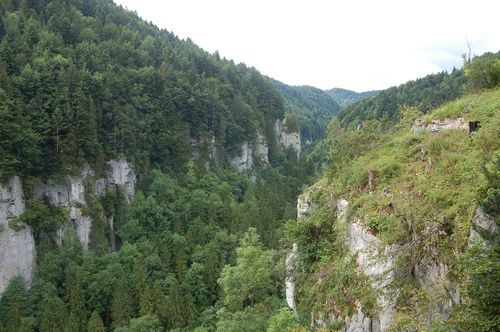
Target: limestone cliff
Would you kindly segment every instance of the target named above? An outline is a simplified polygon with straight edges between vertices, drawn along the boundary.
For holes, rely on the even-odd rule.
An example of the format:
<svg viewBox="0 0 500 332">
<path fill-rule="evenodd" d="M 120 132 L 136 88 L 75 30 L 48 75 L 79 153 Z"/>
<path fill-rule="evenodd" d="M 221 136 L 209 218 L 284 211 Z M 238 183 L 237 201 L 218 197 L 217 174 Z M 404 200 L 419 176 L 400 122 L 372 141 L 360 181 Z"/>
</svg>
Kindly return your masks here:
<svg viewBox="0 0 500 332">
<path fill-rule="evenodd" d="M 25 225 L 20 225 L 21 229 L 12 229 L 9 222 L 17 218 L 24 212 L 25 208 L 21 180 L 17 177 L 12 177 L 7 185 L 0 185 L 0 294 L 2 294 L 12 278 L 18 276 L 22 277 L 28 288 L 32 283 L 35 265 L 35 255 L 36 255 L 34 238 L 30 227 Z"/>
<path fill-rule="evenodd" d="M 299 158 L 301 151 L 301 141 L 300 132 L 291 131 L 287 129 L 286 125 L 286 121 L 277 120 L 275 124 L 275 129 L 277 137 L 277 140 L 283 148 L 288 149 L 286 148 L 292 147 L 296 152 Z"/>
<path fill-rule="evenodd" d="M 338 317 L 334 313 L 322 312 L 312 315 L 312 328 L 326 328 L 332 322 L 343 320 L 344 324 L 341 331 L 346 332 L 379 332 L 388 331 L 397 312 L 396 303 L 398 296 L 398 290 L 390 286 L 393 281 L 395 265 L 394 261 L 399 251 L 404 250 L 395 245 L 387 246 L 364 225 L 362 221 L 350 214 L 349 209 L 349 202 L 344 199 L 334 200 L 335 222 L 345 227 L 345 246 L 349 249 L 349 253 L 355 257 L 359 272 L 369 277 L 370 282 L 377 295 L 377 310 L 375 315 L 370 316 L 365 314 L 362 306 L 357 302 L 357 312 L 349 317 Z M 429 323 L 446 320 L 455 306 L 461 303 L 459 287 L 448 275 L 450 269 L 446 264 L 435 262 L 428 257 L 424 257 L 415 267 L 415 278 L 421 289 L 431 301 L 426 308 L 422 308 L 423 321 Z M 481 208 L 477 208 L 472 221 L 473 227 L 470 234 L 469 244 L 477 243 L 488 246 L 488 241 L 481 236 L 485 232 L 491 233 L 496 231 L 497 227 L 493 219 L 482 211 Z M 296 312 L 295 284 L 293 275 L 295 268 L 295 262 L 300 252 L 300 247 L 293 243 L 293 247 L 286 259 L 286 270 L 287 276 L 285 282 L 287 305 Z M 297 210 L 297 223 L 309 216 L 313 210 L 314 204 L 310 190 L 298 197 Z"/>
<path fill-rule="evenodd" d="M 33 193 L 35 197 L 45 198 L 49 204 L 66 208 L 69 213 L 69 221 L 57 232 L 59 243 L 67 229 L 75 229 L 84 250 L 88 249 L 92 221 L 90 217 L 85 215 L 82 211 L 86 204 L 85 196 L 86 190 L 94 190 L 96 195 L 101 196 L 105 194 L 107 190 L 116 187 L 123 191 L 127 200 L 131 199 L 135 192 L 136 176 L 132 165 L 124 159 L 113 159 L 108 162 L 108 170 L 105 178 L 96 178 L 94 171 L 87 167 L 77 176 L 67 176 L 63 183 L 50 181 L 33 188 Z M 0 185 L 0 293 L 2 293 L 12 278 L 19 275 L 23 277 L 27 287 L 31 286 L 35 264 L 35 241 L 30 227 L 22 225 L 12 229 L 8 222 L 20 216 L 25 210 L 25 205 L 21 180 L 17 177 L 12 177 L 7 187 Z M 111 218 L 109 227 L 113 229 Z"/>
<path fill-rule="evenodd" d="M 270 163 L 268 157 L 269 150 L 267 142 L 263 135 L 259 134 L 255 142 L 244 142 L 240 144 L 238 154 L 232 157 L 230 161 L 230 164 L 239 171 L 249 171 L 253 169 L 254 163 L 257 157 L 263 165 Z"/>
</svg>

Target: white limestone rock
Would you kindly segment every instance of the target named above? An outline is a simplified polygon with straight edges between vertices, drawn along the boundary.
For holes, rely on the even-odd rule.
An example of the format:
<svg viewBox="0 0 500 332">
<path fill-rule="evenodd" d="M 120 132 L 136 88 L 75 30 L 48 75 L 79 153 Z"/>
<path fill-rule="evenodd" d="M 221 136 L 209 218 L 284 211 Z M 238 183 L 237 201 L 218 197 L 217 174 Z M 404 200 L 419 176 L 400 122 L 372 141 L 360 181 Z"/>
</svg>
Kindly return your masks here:
<svg viewBox="0 0 500 332">
<path fill-rule="evenodd" d="M 294 243 L 292 247 L 292 251 L 288 255 L 285 264 L 286 268 L 285 291 L 287 304 L 294 312 L 296 311 L 295 296 L 295 292 L 294 273 L 296 265 L 296 261 L 298 254 L 298 246 Z"/>
<path fill-rule="evenodd" d="M 260 134 L 258 134 L 256 150 L 256 155 L 264 164 L 268 164 L 269 162 L 268 156 L 269 152 L 269 148 L 268 147 L 267 142 L 264 136 Z"/>
<path fill-rule="evenodd" d="M 312 204 L 310 194 L 309 192 L 304 193 L 298 197 L 297 204 L 297 219 L 299 220 L 308 216 L 312 211 Z"/>
<path fill-rule="evenodd" d="M 277 137 L 277 141 L 286 149 L 291 146 L 297 153 L 297 157 L 300 157 L 301 149 L 301 138 L 299 132 L 287 132 L 286 127 L 286 122 L 277 120 L 275 124 L 275 129 Z"/>
<path fill-rule="evenodd" d="M 7 287 L 11 279 L 17 276 L 21 276 L 24 280 L 25 286 L 29 288 L 32 284 L 34 271 L 36 262 L 36 252 L 34 239 L 31 228 L 27 225 L 23 225 L 22 229 L 16 231 L 10 228 L 9 221 L 19 217 L 25 210 L 25 206 L 23 196 L 22 184 L 18 177 L 14 177 L 10 179 L 8 186 L 0 185 L 0 294 L 2 294 Z"/>
<path fill-rule="evenodd" d="M 41 197 L 45 197 L 52 206 L 60 206 L 68 209 L 69 215 L 69 219 L 67 224 L 57 231 L 57 242 L 61 244 L 63 236 L 68 229 L 73 229 L 75 230 L 84 250 L 88 250 L 89 244 L 89 239 L 92 223 L 91 218 L 83 214 L 82 209 L 87 203 L 85 199 L 85 185 L 86 181 L 93 181 L 93 189 L 96 195 L 101 196 L 105 195 L 108 188 L 113 187 L 117 187 L 123 191 L 128 202 L 135 193 L 136 177 L 132 165 L 123 159 L 113 159 L 108 162 L 108 170 L 106 178 L 94 179 L 95 175 L 94 171 L 87 167 L 78 176 L 68 176 L 63 183 L 48 182 L 35 188 L 34 191 L 35 196 Z"/>
<path fill-rule="evenodd" d="M 495 233 L 498 229 L 495 221 L 479 207 L 476 210 L 472 221 L 472 225 L 469 238 L 469 244 L 471 245 L 478 242 L 484 246 L 490 245 L 489 244 L 488 240 L 483 238 L 479 232 Z"/>
<path fill-rule="evenodd" d="M 426 123 L 421 119 L 417 119 L 414 124 L 412 128 L 412 133 L 417 133 L 423 131 L 432 132 L 436 132 L 446 130 L 469 130 L 469 123 L 463 117 L 459 117 L 454 119 L 448 118 L 441 120 L 432 120 L 431 123 Z"/>
<path fill-rule="evenodd" d="M 129 201 L 135 193 L 136 177 L 135 172 L 132 165 L 124 159 L 113 159 L 108 162 L 107 185 L 108 187 L 112 186 L 116 186 L 123 190 L 126 196 L 127 201 Z"/>
<path fill-rule="evenodd" d="M 47 183 L 35 188 L 34 192 L 35 196 L 41 197 L 45 197 L 52 206 L 60 206 L 68 209 L 70 219 L 67 225 L 63 226 L 58 232 L 58 243 L 61 243 L 64 234 L 66 229 L 71 228 L 75 230 L 84 250 L 88 250 L 91 221 L 89 217 L 83 215 L 81 208 L 86 205 L 85 196 L 85 181 L 88 177 L 92 177 L 94 173 L 90 168 L 86 167 L 79 176 L 68 176 L 66 180 L 63 184 L 51 182 Z"/>
<path fill-rule="evenodd" d="M 253 149 L 252 145 L 247 142 L 243 142 L 240 146 L 239 152 L 240 151 L 239 155 L 234 156 L 230 161 L 230 164 L 239 171 L 247 171 L 252 169 L 253 165 Z"/>
</svg>

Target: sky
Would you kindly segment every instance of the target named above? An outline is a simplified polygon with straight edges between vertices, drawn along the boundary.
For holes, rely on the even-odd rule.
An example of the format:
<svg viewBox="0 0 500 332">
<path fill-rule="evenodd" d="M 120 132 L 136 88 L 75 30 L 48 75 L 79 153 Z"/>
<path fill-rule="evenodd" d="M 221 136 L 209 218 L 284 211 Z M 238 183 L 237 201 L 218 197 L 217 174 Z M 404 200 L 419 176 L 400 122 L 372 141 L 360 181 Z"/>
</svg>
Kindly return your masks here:
<svg viewBox="0 0 500 332">
<path fill-rule="evenodd" d="M 130 10 L 135 11 L 144 19 L 172 32 L 182 39 L 188 38 L 210 53 L 217 51 L 223 57 L 255 67 L 262 73 L 290 85 L 309 85 L 325 89 L 338 87 L 359 91 L 387 88 L 429 74 L 462 66 L 462 54 L 468 52 L 467 40 L 471 46 L 472 54 L 481 54 L 487 51 L 495 52 L 500 50 L 500 1 L 490 0 L 419 0 L 415 1 L 363 0 L 148 0 L 113 0 Z"/>
</svg>

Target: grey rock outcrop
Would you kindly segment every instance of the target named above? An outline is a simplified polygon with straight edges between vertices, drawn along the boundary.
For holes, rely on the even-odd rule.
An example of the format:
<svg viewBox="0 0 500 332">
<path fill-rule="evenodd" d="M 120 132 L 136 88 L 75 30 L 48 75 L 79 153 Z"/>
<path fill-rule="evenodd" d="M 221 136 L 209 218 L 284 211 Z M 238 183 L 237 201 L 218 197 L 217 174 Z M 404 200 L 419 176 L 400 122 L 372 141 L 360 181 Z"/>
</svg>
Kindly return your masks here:
<svg viewBox="0 0 500 332">
<path fill-rule="evenodd" d="M 259 158 L 260 161 L 264 164 L 268 164 L 269 162 L 268 156 L 269 150 L 266 139 L 262 134 L 258 134 L 255 144 L 248 142 L 244 142 L 240 144 L 239 149 L 239 153 L 231 158 L 230 164 L 239 171 L 251 171 L 254 165 L 255 158 Z"/>
<path fill-rule="evenodd" d="M 240 146 L 240 151 L 239 155 L 234 156 L 230 161 L 230 164 L 239 171 L 247 171 L 252 169 L 253 165 L 253 149 L 252 145 L 247 142 L 243 142 Z"/>
<path fill-rule="evenodd" d="M 297 157 L 300 157 L 301 149 L 301 138 L 299 132 L 290 132 L 286 130 L 286 122 L 284 121 L 277 120 L 275 124 L 275 129 L 277 137 L 277 141 L 285 148 L 292 147 L 297 153 Z"/>
<path fill-rule="evenodd" d="M 260 134 L 258 134 L 256 150 L 256 155 L 264 164 L 268 164 L 269 162 L 268 156 L 269 152 L 269 148 L 268 147 L 267 142 L 264 136 Z"/>
<path fill-rule="evenodd" d="M 358 220 L 349 220 L 348 202 L 343 199 L 337 200 L 337 218 L 338 222 L 347 226 L 347 245 L 351 254 L 356 255 L 356 261 L 361 271 L 366 275 L 372 277 L 371 286 L 378 291 L 377 304 L 379 308 L 378 314 L 374 318 L 365 317 L 360 306 L 358 311 L 354 316 L 346 318 L 345 331 L 364 331 L 368 332 L 385 331 L 389 328 L 395 311 L 394 304 L 391 300 L 386 287 L 391 283 L 393 278 L 392 273 L 393 261 L 392 263 L 391 254 L 394 248 L 382 245 L 381 241 L 375 236 L 367 230 L 365 226 Z M 366 324 L 369 320 L 370 324 Z"/>
<path fill-rule="evenodd" d="M 285 265 L 286 269 L 285 288 L 286 301 L 289 308 L 296 312 L 295 295 L 295 290 L 294 273 L 296 265 L 296 261 L 298 254 L 298 246 L 294 243 L 292 247 L 292 251 L 288 255 L 286 259 Z"/>
<path fill-rule="evenodd" d="M 460 117 L 454 119 L 448 118 L 441 120 L 434 120 L 429 123 L 425 123 L 422 119 L 417 119 L 414 124 L 412 128 L 412 132 L 416 133 L 424 131 L 431 132 L 435 132 L 447 130 L 469 130 L 469 122 L 464 119 L 465 118 Z"/>
<path fill-rule="evenodd" d="M 92 224 L 91 218 L 82 212 L 82 208 L 86 206 L 85 193 L 85 184 L 92 184 L 94 190 L 96 195 L 101 196 L 105 195 L 106 191 L 111 188 L 116 187 L 123 191 L 128 202 L 135 193 L 136 176 L 132 165 L 123 159 L 113 159 L 107 163 L 108 169 L 106 178 L 101 178 L 95 179 L 95 174 L 93 170 L 87 167 L 77 176 L 68 176 L 63 183 L 49 182 L 39 186 L 34 189 L 34 196 L 43 197 L 53 206 L 60 206 L 68 210 L 70 219 L 58 232 L 58 242 L 61 243 L 63 237 L 67 230 L 71 229 L 75 230 L 84 250 L 88 250 L 90 233 Z M 112 219 L 108 222 L 111 229 L 113 224 Z"/>
<path fill-rule="evenodd" d="M 92 220 L 81 211 L 86 204 L 85 193 L 87 181 L 92 181 L 95 193 L 100 196 L 104 195 L 109 188 L 116 187 L 123 191 L 128 201 L 135 193 L 136 178 L 133 166 L 124 159 L 116 159 L 108 162 L 108 172 L 106 178 L 95 179 L 95 174 L 88 166 L 78 176 L 68 176 L 62 183 L 50 182 L 35 187 L 32 194 L 36 197 L 44 197 L 52 206 L 60 206 L 68 210 L 69 220 L 57 233 L 60 242 L 67 229 L 75 229 L 84 250 L 88 250 Z M 27 287 L 31 286 L 36 260 L 36 251 L 34 237 L 30 227 L 16 222 L 17 227 L 13 230 L 9 223 L 19 217 L 25 210 L 25 206 L 21 181 L 18 177 L 12 177 L 8 186 L 0 185 L 0 294 L 4 291 L 11 279 L 16 276 L 21 276 Z"/>
<path fill-rule="evenodd" d="M 298 245 L 295 243 L 293 243 L 291 252 L 287 256 L 285 263 L 286 272 L 285 285 L 285 292 L 287 304 L 292 311 L 296 311 L 295 294 L 295 289 L 294 274 L 296 266 L 298 255 Z M 305 192 L 304 194 L 300 195 L 297 201 L 297 220 L 305 218 L 311 213 L 313 207 L 310 200 L 310 192 Z"/>
<path fill-rule="evenodd" d="M 33 234 L 30 227 L 26 225 L 20 225 L 21 229 L 15 230 L 10 227 L 9 221 L 16 219 L 24 212 L 25 208 L 21 180 L 17 177 L 11 178 L 7 187 L 0 185 L 0 294 L 3 293 L 12 278 L 19 276 L 23 278 L 26 287 L 30 287 L 32 283 L 36 260 L 36 252 Z"/>
<path fill-rule="evenodd" d="M 484 212 L 482 208 L 478 207 L 476 210 L 472 221 L 472 225 L 469 238 L 469 244 L 471 245 L 475 243 L 479 243 L 485 246 L 489 245 L 488 239 L 483 238 L 484 233 L 490 234 L 499 230 L 494 219 Z"/>
<path fill-rule="evenodd" d="M 54 206 L 60 206 L 68 209 L 70 219 L 66 225 L 62 229 L 58 231 L 58 242 L 62 242 L 62 237 L 67 229 L 74 228 L 76 232 L 84 250 L 88 249 L 90 229 L 91 227 L 91 219 L 82 213 L 81 208 L 86 205 L 85 196 L 85 186 L 84 182 L 87 178 L 95 175 L 91 169 L 86 167 L 79 176 L 68 176 L 65 182 L 59 183 L 49 182 L 39 186 L 34 189 L 34 195 L 40 197 L 47 199 L 48 203 Z"/>
<path fill-rule="evenodd" d="M 136 179 L 136 175 L 132 164 L 128 162 L 124 159 L 113 159 L 108 162 L 107 185 L 108 187 L 115 186 L 121 189 L 125 194 L 128 201 L 130 200 L 135 193 Z"/>
</svg>

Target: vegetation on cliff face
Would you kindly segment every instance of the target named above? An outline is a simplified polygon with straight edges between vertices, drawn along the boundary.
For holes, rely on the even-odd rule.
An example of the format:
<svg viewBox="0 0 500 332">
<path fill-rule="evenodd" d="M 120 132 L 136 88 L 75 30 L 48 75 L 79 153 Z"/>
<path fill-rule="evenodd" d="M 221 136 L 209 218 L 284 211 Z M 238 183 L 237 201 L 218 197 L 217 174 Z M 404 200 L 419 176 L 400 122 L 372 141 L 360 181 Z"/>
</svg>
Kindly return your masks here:
<svg viewBox="0 0 500 332">
<path fill-rule="evenodd" d="M 330 126 L 329 144 L 332 166 L 328 167 L 324 178 L 312 190 L 318 211 L 304 221 L 292 222 L 289 226 L 290 240 L 299 244 L 303 274 L 299 275 L 298 305 L 305 318 L 311 310 L 344 317 L 353 313 L 358 302 L 366 299 L 366 313 L 374 312 L 369 301 L 370 295 L 365 288 L 360 292 L 358 287 L 364 283 L 362 273 L 345 265 L 350 256 L 342 239 L 342 229 L 333 215 L 332 199 L 342 198 L 348 200 L 352 218 L 357 219 L 384 243 L 398 248 L 391 256 L 394 262 L 394 278 L 392 283 L 397 301 L 394 331 L 408 328 L 427 329 L 444 324 L 448 329 L 493 331 L 499 328 L 498 312 L 499 304 L 498 292 L 491 289 L 498 286 L 498 233 L 490 235 L 492 243 L 490 247 L 469 247 L 469 234 L 476 209 L 482 205 L 498 224 L 498 177 L 500 154 L 500 88 L 470 94 L 434 110 L 423 117 L 426 122 L 462 117 L 467 121 L 479 121 L 481 129 L 471 134 L 465 129 L 412 133 L 411 127 L 415 118 L 423 116 L 415 107 L 405 107 L 397 130 L 386 131 L 383 120 L 368 120 L 360 130 L 343 129 L 335 119 Z M 428 268 L 434 264 L 445 264 L 449 269 L 448 278 L 458 283 L 462 290 L 462 305 L 456 307 L 447 321 L 429 321 L 427 313 L 440 301 L 448 301 L 447 293 L 434 284 L 436 294 L 427 293 L 414 271 Z M 318 278 L 335 278 L 335 288 L 342 284 L 338 271 L 354 271 L 344 289 L 322 298 L 326 292 L 316 289 Z M 319 301 L 305 301 L 310 297 Z M 352 294 L 343 298 L 340 294 Z"/>
</svg>

